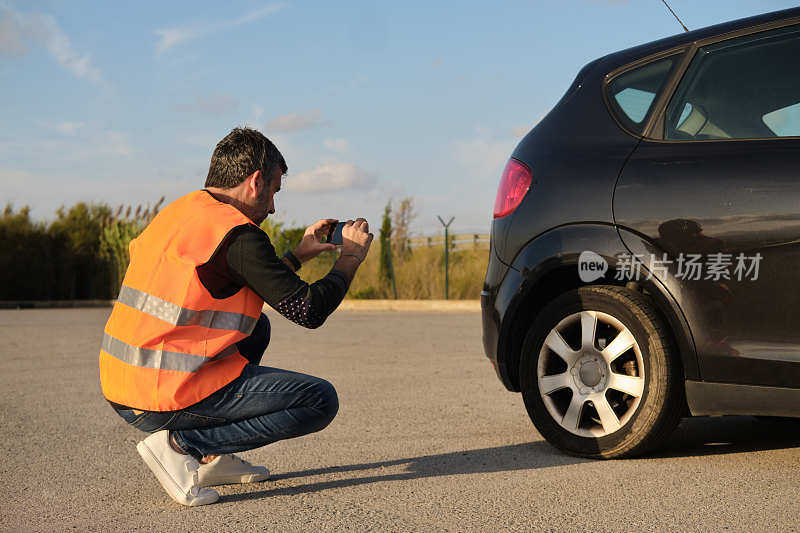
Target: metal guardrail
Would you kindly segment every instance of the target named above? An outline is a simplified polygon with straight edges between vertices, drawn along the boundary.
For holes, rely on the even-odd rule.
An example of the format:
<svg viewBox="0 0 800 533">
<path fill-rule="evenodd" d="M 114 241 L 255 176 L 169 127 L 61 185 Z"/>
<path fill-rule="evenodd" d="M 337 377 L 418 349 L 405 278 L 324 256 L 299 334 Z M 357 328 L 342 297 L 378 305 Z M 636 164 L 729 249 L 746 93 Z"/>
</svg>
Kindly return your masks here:
<svg viewBox="0 0 800 533">
<path fill-rule="evenodd" d="M 465 234 L 453 234 L 450 238 L 450 250 L 466 250 L 470 249 L 477 250 L 489 250 L 490 237 L 489 234 Z M 444 235 L 439 236 L 425 237 L 414 237 L 407 240 L 408 246 L 412 248 L 423 246 L 444 246 Z"/>
</svg>

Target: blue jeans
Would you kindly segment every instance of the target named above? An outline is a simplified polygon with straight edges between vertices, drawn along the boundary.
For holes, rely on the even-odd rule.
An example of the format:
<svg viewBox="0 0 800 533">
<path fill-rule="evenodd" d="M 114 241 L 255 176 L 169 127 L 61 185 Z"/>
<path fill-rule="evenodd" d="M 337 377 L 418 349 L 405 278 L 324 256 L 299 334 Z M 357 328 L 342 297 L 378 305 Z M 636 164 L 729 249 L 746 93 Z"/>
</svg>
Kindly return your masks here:
<svg viewBox="0 0 800 533">
<path fill-rule="evenodd" d="M 252 334 L 238 343 L 237 348 L 249 361 L 238 378 L 203 400 L 182 410 L 166 412 L 146 412 L 115 408 L 116 412 L 129 424 L 147 433 L 168 429 L 179 446 L 197 459 L 207 455 L 225 454 L 253 449 L 281 440 L 301 436 L 324 429 L 333 419 L 338 412 L 338 398 L 334 387 L 325 380 L 304 374 L 258 365 L 271 336 L 268 318 L 262 314 Z"/>
</svg>

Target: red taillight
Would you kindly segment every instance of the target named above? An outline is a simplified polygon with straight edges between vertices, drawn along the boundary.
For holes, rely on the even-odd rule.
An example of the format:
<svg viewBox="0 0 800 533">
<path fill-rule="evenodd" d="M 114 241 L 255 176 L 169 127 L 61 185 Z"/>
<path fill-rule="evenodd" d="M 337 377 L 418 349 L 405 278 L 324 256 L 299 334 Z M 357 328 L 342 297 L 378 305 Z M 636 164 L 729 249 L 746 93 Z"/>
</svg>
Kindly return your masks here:
<svg viewBox="0 0 800 533">
<path fill-rule="evenodd" d="M 532 182 L 532 174 L 529 168 L 524 164 L 517 160 L 512 158 L 508 162 L 503 172 L 498 189 L 494 209 L 494 218 L 498 218 L 503 217 L 513 212 L 520 203 L 528 190 Z"/>
</svg>

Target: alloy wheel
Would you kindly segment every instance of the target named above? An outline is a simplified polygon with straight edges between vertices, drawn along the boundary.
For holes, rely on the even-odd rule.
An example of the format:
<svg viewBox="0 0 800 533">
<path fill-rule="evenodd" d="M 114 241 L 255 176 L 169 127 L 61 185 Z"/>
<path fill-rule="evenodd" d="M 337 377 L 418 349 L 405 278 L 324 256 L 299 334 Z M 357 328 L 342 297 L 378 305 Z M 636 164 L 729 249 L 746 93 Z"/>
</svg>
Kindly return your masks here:
<svg viewBox="0 0 800 533">
<path fill-rule="evenodd" d="M 639 345 L 630 330 L 614 316 L 598 311 L 584 310 L 565 317 L 548 333 L 539 354 L 537 372 L 539 393 L 550 416 L 564 429 L 578 436 L 595 438 L 607 436 L 623 428 L 636 411 L 644 394 L 646 381 L 644 363 Z"/>
</svg>

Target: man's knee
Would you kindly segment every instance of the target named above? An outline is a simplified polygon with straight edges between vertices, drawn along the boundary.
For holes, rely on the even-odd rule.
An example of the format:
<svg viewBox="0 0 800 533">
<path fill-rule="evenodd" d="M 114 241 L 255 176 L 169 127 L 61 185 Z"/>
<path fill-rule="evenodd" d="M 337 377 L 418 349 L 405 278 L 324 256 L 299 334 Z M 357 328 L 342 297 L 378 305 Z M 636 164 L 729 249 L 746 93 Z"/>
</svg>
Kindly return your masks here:
<svg viewBox="0 0 800 533">
<path fill-rule="evenodd" d="M 321 417 L 324 423 L 323 427 L 327 426 L 334 419 L 338 412 L 339 404 L 338 399 L 338 395 L 333 385 L 329 382 L 323 379 L 319 379 L 315 386 L 317 398 L 317 407 L 322 413 Z"/>
</svg>

